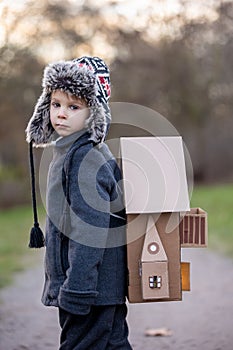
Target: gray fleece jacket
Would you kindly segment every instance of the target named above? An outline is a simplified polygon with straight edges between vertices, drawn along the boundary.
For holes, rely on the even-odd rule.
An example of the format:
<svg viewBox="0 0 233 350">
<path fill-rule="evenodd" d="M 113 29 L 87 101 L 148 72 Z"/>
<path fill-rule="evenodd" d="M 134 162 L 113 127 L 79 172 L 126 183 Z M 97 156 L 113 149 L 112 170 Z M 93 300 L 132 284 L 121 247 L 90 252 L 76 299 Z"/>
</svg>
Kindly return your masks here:
<svg viewBox="0 0 233 350">
<path fill-rule="evenodd" d="M 47 198 L 46 243 L 45 268 L 45 280 L 42 301 L 46 306 L 58 306 L 71 313 L 80 315 L 89 313 L 91 305 L 112 305 L 125 303 L 127 271 L 126 265 L 125 228 L 126 224 L 122 198 L 122 192 L 118 183 L 121 179 L 121 173 L 116 162 L 106 144 L 96 145 L 91 141 L 89 131 L 75 133 L 67 137 L 58 139 L 54 147 L 54 152 L 48 175 Z"/>
</svg>

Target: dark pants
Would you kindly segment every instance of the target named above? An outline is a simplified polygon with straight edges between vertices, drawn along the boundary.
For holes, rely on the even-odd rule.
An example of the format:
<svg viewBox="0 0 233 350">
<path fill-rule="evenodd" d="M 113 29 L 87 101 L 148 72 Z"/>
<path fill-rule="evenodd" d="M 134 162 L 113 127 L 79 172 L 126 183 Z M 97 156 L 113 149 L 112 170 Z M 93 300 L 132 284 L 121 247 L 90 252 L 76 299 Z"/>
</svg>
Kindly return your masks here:
<svg viewBox="0 0 233 350">
<path fill-rule="evenodd" d="M 127 308 L 125 304 L 121 305 L 109 306 L 92 306 L 91 311 L 88 315 L 77 315 L 71 314 L 59 308 L 59 319 L 61 328 L 62 328 L 60 340 L 60 346 L 59 350 L 132 350 L 127 338 L 128 338 L 128 327 L 126 321 Z"/>
</svg>

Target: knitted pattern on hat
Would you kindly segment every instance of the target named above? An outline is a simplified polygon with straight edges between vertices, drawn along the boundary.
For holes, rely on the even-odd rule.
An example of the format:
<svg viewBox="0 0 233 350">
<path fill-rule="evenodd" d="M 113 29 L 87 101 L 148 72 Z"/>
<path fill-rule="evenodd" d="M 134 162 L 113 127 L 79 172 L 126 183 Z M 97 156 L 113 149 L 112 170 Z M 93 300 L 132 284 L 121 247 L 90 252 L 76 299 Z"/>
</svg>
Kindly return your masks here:
<svg viewBox="0 0 233 350">
<path fill-rule="evenodd" d="M 97 87 L 98 85 L 97 94 L 97 98 L 101 104 L 103 104 L 107 103 L 111 95 L 111 87 L 109 71 L 108 67 L 106 65 L 103 60 L 97 57 L 91 57 L 85 56 L 74 61 L 78 63 L 80 67 L 85 66 L 86 66 L 91 70 L 92 70 L 97 78 Z"/>
</svg>

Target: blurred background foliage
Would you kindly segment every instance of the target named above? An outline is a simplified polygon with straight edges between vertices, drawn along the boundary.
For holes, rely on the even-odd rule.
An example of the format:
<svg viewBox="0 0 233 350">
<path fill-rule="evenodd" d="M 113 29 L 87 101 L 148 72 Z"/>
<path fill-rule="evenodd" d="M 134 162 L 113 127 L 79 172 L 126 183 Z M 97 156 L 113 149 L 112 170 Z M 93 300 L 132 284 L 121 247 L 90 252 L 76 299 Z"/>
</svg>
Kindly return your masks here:
<svg viewBox="0 0 233 350">
<path fill-rule="evenodd" d="M 85 54 L 98 55 L 104 58 L 111 68 L 112 92 L 112 101 L 128 102 L 140 104 L 158 111 L 172 123 L 183 137 L 188 148 L 193 162 L 195 181 L 204 184 L 230 182 L 233 177 L 233 120 L 232 116 L 233 98 L 233 1 L 196 1 L 180 0 L 115 1 L 101 0 L 97 1 L 51 0 L 42 0 L 38 1 L 22 0 L 15 2 L 3 0 L 0 3 L 0 94 L 1 98 L 0 111 L 0 206 L 5 208 L 13 205 L 27 203 L 30 198 L 28 179 L 28 165 L 27 148 L 24 131 L 41 90 L 41 81 L 44 65 L 51 61 L 65 59 L 71 59 Z"/>
</svg>

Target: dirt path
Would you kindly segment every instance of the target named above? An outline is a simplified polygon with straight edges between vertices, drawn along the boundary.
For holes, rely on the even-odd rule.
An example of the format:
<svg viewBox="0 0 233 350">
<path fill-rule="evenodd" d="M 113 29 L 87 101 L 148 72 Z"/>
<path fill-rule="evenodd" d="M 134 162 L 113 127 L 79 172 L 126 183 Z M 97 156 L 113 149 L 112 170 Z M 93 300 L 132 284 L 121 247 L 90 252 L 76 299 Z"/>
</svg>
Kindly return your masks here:
<svg viewBox="0 0 233 350">
<path fill-rule="evenodd" d="M 182 252 L 183 261 L 191 261 L 192 279 L 192 292 L 185 292 L 183 302 L 158 303 L 135 305 L 129 305 L 129 314 L 128 318 L 130 329 L 130 338 L 134 350 L 152 350 L 156 349 L 163 350 L 191 350 L 195 349 L 208 350 L 231 350 L 233 346 L 233 330 L 232 326 L 233 312 L 233 261 L 217 255 L 205 249 L 187 249 Z M 43 278 L 42 263 L 40 266 L 29 270 L 18 275 L 13 286 L 0 291 L 0 350 L 43 350 L 58 349 L 59 337 L 59 329 L 56 309 L 43 307 L 40 302 L 41 291 Z M 166 327 L 174 333 L 167 337 L 147 337 L 143 335 L 147 328 Z"/>
<path fill-rule="evenodd" d="M 35 254 L 39 260 L 38 266 L 17 275 L 13 286 L 3 289 L 0 293 L 0 350 L 48 350 L 57 349 L 59 341 L 58 338 L 58 324 L 56 314 L 56 309 L 44 307 L 40 302 L 43 280 L 43 256 L 38 251 Z"/>
</svg>

